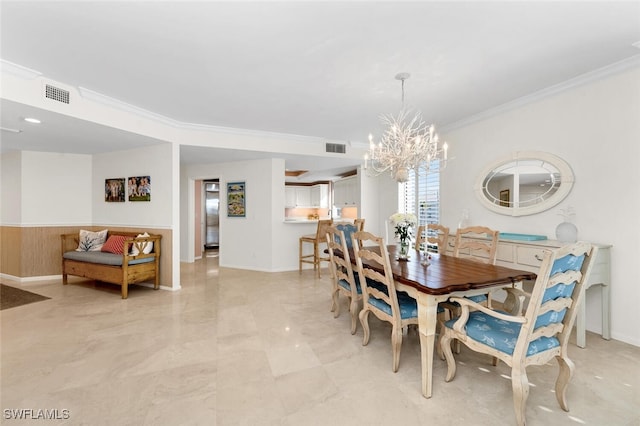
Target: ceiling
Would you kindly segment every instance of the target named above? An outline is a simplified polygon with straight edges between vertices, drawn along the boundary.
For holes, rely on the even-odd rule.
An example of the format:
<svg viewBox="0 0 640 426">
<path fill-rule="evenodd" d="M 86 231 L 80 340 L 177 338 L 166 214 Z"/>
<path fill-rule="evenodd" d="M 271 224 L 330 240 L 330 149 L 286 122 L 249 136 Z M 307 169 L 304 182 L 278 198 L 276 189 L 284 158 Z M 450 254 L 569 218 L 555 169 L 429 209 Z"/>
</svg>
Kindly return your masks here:
<svg viewBox="0 0 640 426">
<path fill-rule="evenodd" d="M 0 5 L 0 59 L 35 70 L 45 77 L 72 87 L 85 88 L 179 122 L 309 136 L 335 142 L 364 144 L 369 133 L 380 134 L 379 114 L 398 111 L 401 106 L 401 85 L 393 76 L 402 71 L 412 74 L 405 84 L 406 105 L 422 111 L 425 120 L 442 128 L 571 79 L 639 55 L 640 27 L 640 1 L 579 2 L 479 2 L 325 2 L 303 1 L 273 2 L 112 2 L 24 2 L 2 1 Z M 2 100 L 2 127 L 22 129 L 20 134 L 2 131 L 2 150 L 19 149 L 83 153 L 102 152 L 156 143 L 160 141 Z M 182 163 L 214 162 L 269 157 L 274 154 L 182 146 Z M 288 155 L 286 167 L 341 170 L 353 166 L 353 162 Z M 41 129 L 20 120 L 29 113 L 43 118 Z"/>
</svg>

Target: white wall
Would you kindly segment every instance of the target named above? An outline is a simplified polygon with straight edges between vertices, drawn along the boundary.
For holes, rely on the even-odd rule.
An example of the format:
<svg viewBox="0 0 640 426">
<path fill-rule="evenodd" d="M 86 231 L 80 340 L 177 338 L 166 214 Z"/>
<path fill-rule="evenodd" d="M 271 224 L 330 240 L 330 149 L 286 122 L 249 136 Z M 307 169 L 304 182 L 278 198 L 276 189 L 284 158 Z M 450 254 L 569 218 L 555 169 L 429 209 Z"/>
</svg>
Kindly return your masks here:
<svg viewBox="0 0 640 426">
<path fill-rule="evenodd" d="M 91 205 L 90 201 L 92 172 L 91 155 L 23 151 L 2 154 L 2 225 L 29 226 L 85 225 L 91 223 Z"/>
<path fill-rule="evenodd" d="M 365 230 L 384 238 L 393 238 L 393 235 L 389 235 L 387 230 L 389 217 L 398 211 L 398 198 L 399 186 L 396 181 L 392 179 L 388 173 L 373 177 L 368 175 L 364 170 L 361 175 L 361 212 L 360 216 L 365 219 Z"/>
<path fill-rule="evenodd" d="M 172 229 L 172 205 L 174 198 L 172 187 L 172 145 L 168 143 L 142 148 L 94 155 L 93 160 L 92 196 L 89 204 L 93 206 L 93 224 L 97 226 L 106 225 L 119 225 L 135 227 L 151 227 Z M 105 179 L 118 178 L 124 178 L 126 187 L 128 178 L 135 176 L 151 176 L 151 202 L 130 202 L 126 196 L 126 202 L 105 202 L 104 195 L 104 185 Z"/>
<path fill-rule="evenodd" d="M 0 155 L 0 224 L 10 226 L 21 225 L 21 220 L 22 204 L 21 200 L 22 186 L 21 170 L 22 170 L 22 152 L 9 152 Z"/>
<path fill-rule="evenodd" d="M 470 210 L 470 224 L 481 224 L 507 232 L 543 234 L 555 240 L 555 227 L 563 220 L 558 211 L 572 205 L 576 211 L 575 223 L 579 231 L 578 239 L 612 244 L 612 337 L 640 347 L 640 331 L 637 326 L 637 301 L 640 297 L 640 280 L 637 274 L 637 263 L 640 258 L 640 247 L 637 242 L 640 235 L 640 142 L 640 68 L 634 68 L 554 95 L 530 104 L 448 132 L 444 137 L 449 143 L 452 160 L 442 174 L 442 224 L 456 229 L 463 207 Z M 496 214 L 482 207 L 474 194 L 473 185 L 483 167 L 510 152 L 529 150 L 544 151 L 557 155 L 569 163 L 575 175 L 575 185 L 566 199 L 557 206 L 540 214 L 515 218 Z M 587 293 L 587 329 L 598 332 L 602 331 L 599 287 L 593 287 Z"/>
<path fill-rule="evenodd" d="M 196 230 L 191 224 L 195 215 L 193 211 L 195 192 L 191 189 L 195 180 L 216 178 L 220 180 L 221 187 L 220 226 L 220 266 L 255 270 L 270 271 L 292 269 L 293 260 L 297 261 L 297 251 L 292 261 L 290 238 L 285 236 L 290 230 L 291 225 L 287 226 L 283 223 L 284 215 L 284 159 L 265 159 L 260 160 L 187 166 L 183 168 L 181 179 L 181 190 L 184 195 L 181 199 L 181 257 L 183 261 L 193 262 L 193 241 Z M 226 202 L 226 183 L 243 180 L 246 184 L 246 218 L 227 217 Z M 297 248 L 297 236 L 295 242 Z"/>
</svg>

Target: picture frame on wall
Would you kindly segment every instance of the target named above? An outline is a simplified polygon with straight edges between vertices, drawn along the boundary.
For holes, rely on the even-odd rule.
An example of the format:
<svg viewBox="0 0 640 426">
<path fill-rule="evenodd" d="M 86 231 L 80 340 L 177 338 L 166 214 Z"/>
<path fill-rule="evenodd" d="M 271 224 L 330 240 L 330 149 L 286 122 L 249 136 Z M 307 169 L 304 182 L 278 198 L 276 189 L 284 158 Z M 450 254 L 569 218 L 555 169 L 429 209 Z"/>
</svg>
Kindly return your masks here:
<svg viewBox="0 0 640 426">
<path fill-rule="evenodd" d="M 105 202 L 125 202 L 125 178 L 111 178 L 109 179 L 105 179 Z"/>
<path fill-rule="evenodd" d="M 239 181 L 235 182 L 227 182 L 227 217 L 246 217 L 246 183 L 243 181 Z"/>
<path fill-rule="evenodd" d="M 509 207 L 510 205 L 510 189 L 500 190 L 500 206 Z"/>
<path fill-rule="evenodd" d="M 129 201 L 151 201 L 151 180 L 150 176 L 137 176 L 135 177 L 128 177 L 128 197 Z"/>
</svg>

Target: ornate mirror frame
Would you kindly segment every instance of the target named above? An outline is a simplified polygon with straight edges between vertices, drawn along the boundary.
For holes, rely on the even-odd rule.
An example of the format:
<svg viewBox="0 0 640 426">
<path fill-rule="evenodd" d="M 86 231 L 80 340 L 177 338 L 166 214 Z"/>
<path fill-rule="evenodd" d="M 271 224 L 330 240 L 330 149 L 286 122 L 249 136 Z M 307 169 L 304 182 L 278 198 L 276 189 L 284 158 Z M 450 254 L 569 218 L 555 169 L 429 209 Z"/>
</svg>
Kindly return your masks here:
<svg viewBox="0 0 640 426">
<path fill-rule="evenodd" d="M 510 154 L 492 163 L 482 170 L 474 186 L 474 190 L 481 203 L 488 209 L 497 213 L 512 216 L 521 216 L 535 214 L 547 210 L 561 202 L 571 191 L 575 178 L 572 170 L 568 163 L 558 157 L 548 153 L 535 151 L 519 151 Z M 520 186 L 520 174 L 517 167 L 535 168 L 549 175 L 548 183 L 549 188 L 543 193 L 524 200 L 519 200 Z M 517 187 L 510 187 L 498 188 L 495 194 L 488 188 L 492 179 L 498 176 L 507 177 L 513 175 L 512 180 Z"/>
</svg>

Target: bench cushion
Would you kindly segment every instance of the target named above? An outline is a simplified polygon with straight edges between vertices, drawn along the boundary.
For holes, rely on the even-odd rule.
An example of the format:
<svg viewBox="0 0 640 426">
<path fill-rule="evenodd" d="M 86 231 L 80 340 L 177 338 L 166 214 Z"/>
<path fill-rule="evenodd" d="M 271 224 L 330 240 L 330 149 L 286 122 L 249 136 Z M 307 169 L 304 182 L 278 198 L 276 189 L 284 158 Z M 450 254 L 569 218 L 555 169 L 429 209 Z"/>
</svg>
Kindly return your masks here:
<svg viewBox="0 0 640 426">
<path fill-rule="evenodd" d="M 90 263 L 118 266 L 122 266 L 123 262 L 123 255 L 105 252 L 95 251 L 79 252 L 75 251 L 64 252 L 63 257 L 66 259 Z M 152 262 L 154 261 L 154 257 L 148 257 L 146 258 L 130 260 L 128 264 L 131 265 Z"/>
</svg>

